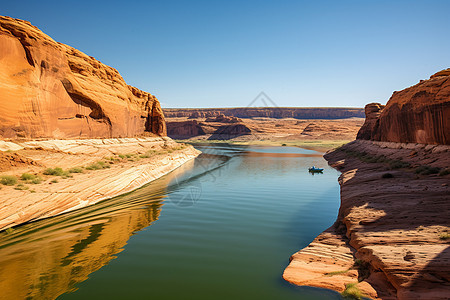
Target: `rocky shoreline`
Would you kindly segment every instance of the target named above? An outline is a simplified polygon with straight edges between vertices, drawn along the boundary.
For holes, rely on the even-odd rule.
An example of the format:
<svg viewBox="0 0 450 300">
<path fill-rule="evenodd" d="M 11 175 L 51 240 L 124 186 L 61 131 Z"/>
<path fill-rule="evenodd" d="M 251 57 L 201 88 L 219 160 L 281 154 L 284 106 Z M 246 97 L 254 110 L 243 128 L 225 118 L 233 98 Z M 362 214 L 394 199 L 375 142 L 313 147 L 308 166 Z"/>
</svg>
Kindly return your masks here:
<svg viewBox="0 0 450 300">
<path fill-rule="evenodd" d="M 339 181 L 341 188 L 341 205 L 336 223 L 317 237 L 309 246 L 294 254 L 283 275 L 284 279 L 294 284 L 327 288 L 343 292 L 350 283 L 364 295 L 374 299 L 447 299 L 450 292 L 450 277 L 448 271 L 450 267 L 450 233 L 448 197 L 450 193 L 450 146 L 407 143 L 380 142 L 356 140 L 324 155 L 331 166 L 342 172 Z"/>
<path fill-rule="evenodd" d="M 3 185 L 0 194 L 0 231 L 24 223 L 54 216 L 91 205 L 103 200 L 127 193 L 169 173 L 201 153 L 189 145 L 179 144 L 166 137 L 141 138 L 60 140 L 31 141 L 19 143 L 0 141 L 0 149 L 4 151 L 1 155 L 9 155 L 15 158 L 14 165 L 0 173 L 1 177 L 16 178 L 18 185 Z M 60 174 L 48 175 L 49 171 L 57 168 L 65 169 Z M 29 174 L 29 178 L 40 178 L 33 184 L 32 180 L 24 180 L 23 174 Z"/>
</svg>

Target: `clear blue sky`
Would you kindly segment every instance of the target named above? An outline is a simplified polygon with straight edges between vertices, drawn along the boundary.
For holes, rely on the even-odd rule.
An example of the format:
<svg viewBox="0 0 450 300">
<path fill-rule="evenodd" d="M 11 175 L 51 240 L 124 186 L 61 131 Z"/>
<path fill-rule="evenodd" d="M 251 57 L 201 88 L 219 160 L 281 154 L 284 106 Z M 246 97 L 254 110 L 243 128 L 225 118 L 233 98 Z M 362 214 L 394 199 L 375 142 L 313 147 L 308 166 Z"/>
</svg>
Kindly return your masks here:
<svg viewBox="0 0 450 300">
<path fill-rule="evenodd" d="M 366 103 L 375 101 L 385 103 L 394 91 L 410 86 L 442 69 L 450 67 L 450 1 L 412 1 L 379 0 L 375 1 L 260 1 L 209 0 L 201 1 L 131 1 L 2 1 L 0 14 L 28 20 L 56 40 L 74 47 L 117 69 L 128 83 L 156 95 L 164 107 L 225 107 L 246 106 L 263 90 L 279 106 L 344 106 L 363 107 Z"/>
</svg>

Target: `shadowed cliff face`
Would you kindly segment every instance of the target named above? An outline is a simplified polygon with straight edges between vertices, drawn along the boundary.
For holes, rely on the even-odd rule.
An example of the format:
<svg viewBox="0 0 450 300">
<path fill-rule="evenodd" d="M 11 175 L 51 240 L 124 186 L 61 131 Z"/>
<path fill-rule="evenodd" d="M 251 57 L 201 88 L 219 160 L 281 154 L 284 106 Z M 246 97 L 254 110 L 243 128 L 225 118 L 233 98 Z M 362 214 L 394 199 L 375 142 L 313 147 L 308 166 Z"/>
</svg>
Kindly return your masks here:
<svg viewBox="0 0 450 300">
<path fill-rule="evenodd" d="M 135 136 L 147 132 L 165 136 L 166 131 L 163 113 L 158 100 L 153 95 L 127 85 L 118 71 L 69 46 L 56 42 L 28 22 L 7 17 L 0 17 L 0 137 L 10 138 L 21 137 L 31 138 L 42 137 L 62 138 L 83 137 L 98 137 L 98 138 Z"/>
<path fill-rule="evenodd" d="M 377 141 L 419 143 L 428 144 L 450 144 L 450 68 L 439 72 L 431 76 L 429 80 L 425 80 L 411 87 L 393 94 L 384 109 L 382 105 L 375 103 L 368 104 L 366 107 L 366 121 L 358 134 L 357 138 Z"/>
</svg>

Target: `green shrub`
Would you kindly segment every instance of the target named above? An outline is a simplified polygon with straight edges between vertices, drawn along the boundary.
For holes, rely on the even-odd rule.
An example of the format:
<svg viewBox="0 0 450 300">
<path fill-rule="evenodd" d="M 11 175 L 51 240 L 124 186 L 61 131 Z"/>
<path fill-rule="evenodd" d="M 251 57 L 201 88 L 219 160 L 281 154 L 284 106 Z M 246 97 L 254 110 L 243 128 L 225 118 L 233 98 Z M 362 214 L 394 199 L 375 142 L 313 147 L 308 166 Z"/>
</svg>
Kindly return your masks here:
<svg viewBox="0 0 450 300">
<path fill-rule="evenodd" d="M 83 169 L 79 167 L 75 167 L 70 169 L 67 171 L 70 173 L 83 173 Z"/>
<path fill-rule="evenodd" d="M 332 276 L 339 275 L 347 273 L 350 269 L 345 269 L 347 270 L 335 271 L 324 274 L 327 276 Z"/>
<path fill-rule="evenodd" d="M 288 145 L 284 143 L 280 146 L 286 146 Z"/>
<path fill-rule="evenodd" d="M 18 190 L 25 190 L 29 189 L 29 187 L 23 184 L 19 184 L 13 189 Z"/>
<path fill-rule="evenodd" d="M 54 179 L 50 181 L 52 182 L 50 183 L 56 183 L 60 182 L 56 179 Z"/>
<path fill-rule="evenodd" d="M 415 171 L 416 174 L 427 175 L 440 173 L 441 169 L 437 167 L 432 167 L 427 165 L 423 165 L 416 168 Z"/>
<path fill-rule="evenodd" d="M 363 295 L 362 293 L 357 286 L 357 283 L 350 283 L 345 285 L 345 290 L 340 294 L 346 299 L 362 299 Z"/>
<path fill-rule="evenodd" d="M 98 170 L 108 168 L 110 168 L 110 165 L 102 161 L 98 161 L 98 162 L 93 163 L 89 165 L 84 169 L 88 170 Z"/>
<path fill-rule="evenodd" d="M 20 179 L 27 182 L 28 183 L 36 184 L 40 184 L 42 182 L 42 178 L 39 176 L 33 174 L 25 173 L 21 175 Z"/>
<path fill-rule="evenodd" d="M 40 176 L 36 176 L 35 178 L 30 181 L 30 183 L 35 184 L 40 184 L 43 180 Z"/>
<path fill-rule="evenodd" d="M 32 180 L 36 178 L 36 175 L 28 173 L 23 173 L 20 178 L 20 179 L 24 181 L 28 181 Z"/>
<path fill-rule="evenodd" d="M 68 172 L 63 170 L 62 168 L 58 167 L 57 167 L 53 169 L 51 168 L 47 168 L 43 173 L 44 175 L 61 176 L 67 176 Z"/>
<path fill-rule="evenodd" d="M 450 234 L 448 233 L 442 233 L 439 238 L 442 240 L 446 240 L 450 239 Z"/>
<path fill-rule="evenodd" d="M 17 178 L 15 176 L 5 175 L 0 177 L 0 184 L 10 186 L 15 185 L 17 182 Z"/>
<path fill-rule="evenodd" d="M 362 281 L 370 276 L 370 274 L 369 263 L 366 262 L 360 259 L 356 259 L 353 267 L 357 269 L 358 271 L 358 280 L 361 281 Z"/>
<path fill-rule="evenodd" d="M 15 230 L 11 227 L 8 228 L 4 231 L 8 234 L 12 234 L 14 231 Z"/>
<path fill-rule="evenodd" d="M 399 160 L 391 160 L 389 163 L 390 168 L 393 169 L 406 168 L 410 166 L 410 164 L 406 162 Z"/>
</svg>

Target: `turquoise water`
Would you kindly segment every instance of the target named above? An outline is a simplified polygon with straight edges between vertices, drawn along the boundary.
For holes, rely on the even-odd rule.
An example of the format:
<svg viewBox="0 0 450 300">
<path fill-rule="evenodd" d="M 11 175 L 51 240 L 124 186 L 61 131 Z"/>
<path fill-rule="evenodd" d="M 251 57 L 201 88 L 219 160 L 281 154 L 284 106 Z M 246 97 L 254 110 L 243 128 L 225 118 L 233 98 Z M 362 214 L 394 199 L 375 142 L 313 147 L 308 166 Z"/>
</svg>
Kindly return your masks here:
<svg viewBox="0 0 450 300">
<path fill-rule="evenodd" d="M 164 177 L 136 191 L 75 212 L 18 227 L 12 235 L 0 235 L 0 299 L 142 299 L 341 299 L 337 292 L 307 287 L 297 287 L 287 283 L 281 277 L 291 255 L 309 243 L 321 232 L 333 224 L 339 207 L 338 173 L 327 165 L 319 152 L 292 147 L 268 147 L 224 145 L 198 146 L 205 154 Z M 312 175 L 306 169 L 312 165 L 325 168 L 324 173 Z"/>
</svg>

